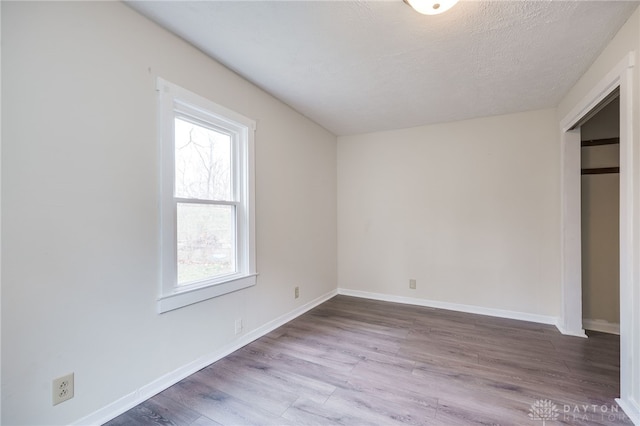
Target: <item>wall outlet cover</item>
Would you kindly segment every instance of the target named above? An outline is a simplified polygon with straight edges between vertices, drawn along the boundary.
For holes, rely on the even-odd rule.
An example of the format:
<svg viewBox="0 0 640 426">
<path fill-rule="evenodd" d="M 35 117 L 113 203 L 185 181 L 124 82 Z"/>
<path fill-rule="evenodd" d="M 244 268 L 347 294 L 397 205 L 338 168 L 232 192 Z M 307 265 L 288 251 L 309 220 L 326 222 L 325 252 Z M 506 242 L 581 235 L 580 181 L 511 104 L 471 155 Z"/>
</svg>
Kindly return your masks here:
<svg viewBox="0 0 640 426">
<path fill-rule="evenodd" d="M 64 376 L 54 379 L 52 383 L 52 402 L 54 406 L 69 399 L 73 398 L 74 394 L 74 373 L 71 373 Z"/>
</svg>

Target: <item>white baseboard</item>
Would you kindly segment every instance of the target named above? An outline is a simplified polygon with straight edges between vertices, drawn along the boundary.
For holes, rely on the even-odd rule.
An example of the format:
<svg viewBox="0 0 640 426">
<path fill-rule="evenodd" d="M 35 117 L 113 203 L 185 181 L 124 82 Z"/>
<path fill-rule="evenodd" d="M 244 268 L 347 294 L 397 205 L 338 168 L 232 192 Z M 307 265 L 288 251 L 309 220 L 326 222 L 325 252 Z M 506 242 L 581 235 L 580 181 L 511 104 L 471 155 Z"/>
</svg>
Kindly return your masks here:
<svg viewBox="0 0 640 426">
<path fill-rule="evenodd" d="M 627 415 L 634 425 L 640 426 L 640 406 L 634 401 L 627 398 L 617 398 L 616 401 L 618 405 L 622 408 L 626 415 Z"/>
<path fill-rule="evenodd" d="M 579 337 L 584 338 L 588 338 L 588 337 L 585 332 L 585 330 L 581 328 L 576 330 L 571 330 L 564 328 L 564 326 L 559 322 L 556 326 L 561 333 L 561 334 L 569 336 Z"/>
<path fill-rule="evenodd" d="M 498 317 L 532 322 L 544 324 L 557 325 L 559 319 L 555 317 L 513 311 L 489 308 L 471 305 L 460 304 L 423 299 L 368 292 L 339 288 L 338 294 L 350 296 L 391 302 L 437 308 L 454 311 Z"/>
<path fill-rule="evenodd" d="M 583 319 L 583 325 L 584 329 L 589 330 L 612 334 L 620 335 L 620 324 L 614 323 L 609 322 L 605 320 L 597 320 Z"/>
<path fill-rule="evenodd" d="M 337 290 L 333 290 L 299 307 L 294 310 L 275 319 L 252 331 L 218 350 L 203 356 L 190 363 L 162 376 L 150 383 L 123 397 L 87 416 L 71 424 L 73 425 L 86 426 L 101 425 L 159 393 L 183 379 L 209 365 L 221 359 L 301 315 L 333 297 L 337 294 Z"/>
</svg>

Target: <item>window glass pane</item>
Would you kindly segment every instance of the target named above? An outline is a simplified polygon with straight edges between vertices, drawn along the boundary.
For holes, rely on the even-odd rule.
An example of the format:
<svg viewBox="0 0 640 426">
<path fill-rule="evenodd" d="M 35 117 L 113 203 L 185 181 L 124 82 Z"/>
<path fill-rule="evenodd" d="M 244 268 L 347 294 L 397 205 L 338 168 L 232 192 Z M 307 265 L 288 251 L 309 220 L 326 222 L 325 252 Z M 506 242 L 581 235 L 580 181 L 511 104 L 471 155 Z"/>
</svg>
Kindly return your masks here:
<svg viewBox="0 0 640 426">
<path fill-rule="evenodd" d="M 175 118 L 175 196 L 181 198 L 191 198 L 211 200 L 222 200 L 231 201 L 231 137 L 226 134 L 195 124 L 180 118 Z"/>
<path fill-rule="evenodd" d="M 235 243 L 235 206 L 177 203 L 177 263 L 178 285 L 184 285 L 189 283 L 236 272 Z"/>
</svg>

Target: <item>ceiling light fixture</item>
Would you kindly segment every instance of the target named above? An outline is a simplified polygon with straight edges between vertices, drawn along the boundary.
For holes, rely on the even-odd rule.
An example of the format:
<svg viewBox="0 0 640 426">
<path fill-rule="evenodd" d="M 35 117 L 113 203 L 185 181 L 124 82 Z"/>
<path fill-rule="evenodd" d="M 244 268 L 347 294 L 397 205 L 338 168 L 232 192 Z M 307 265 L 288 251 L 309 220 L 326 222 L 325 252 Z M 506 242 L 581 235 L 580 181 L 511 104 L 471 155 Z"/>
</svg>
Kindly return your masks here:
<svg viewBox="0 0 640 426">
<path fill-rule="evenodd" d="M 407 4 L 419 13 L 427 15 L 434 15 L 442 13 L 448 10 L 456 4 L 459 0 L 402 0 Z"/>
</svg>

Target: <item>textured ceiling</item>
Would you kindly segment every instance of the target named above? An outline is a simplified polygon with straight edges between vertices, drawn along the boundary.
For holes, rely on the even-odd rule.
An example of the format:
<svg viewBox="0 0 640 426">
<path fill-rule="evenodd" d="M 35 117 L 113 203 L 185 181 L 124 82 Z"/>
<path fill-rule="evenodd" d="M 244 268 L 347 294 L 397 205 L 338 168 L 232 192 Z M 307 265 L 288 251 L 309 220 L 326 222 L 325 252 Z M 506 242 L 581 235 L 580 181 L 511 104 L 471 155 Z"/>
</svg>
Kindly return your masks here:
<svg viewBox="0 0 640 426">
<path fill-rule="evenodd" d="M 388 1 L 154 1 L 128 2 L 130 6 L 191 43 L 207 54 L 275 96 L 337 135 L 355 134 L 537 109 L 555 106 L 585 71 L 628 18 L 639 3 L 616 1 L 463 1 L 443 15 L 427 16 L 418 14 L 400 0 Z"/>
</svg>

